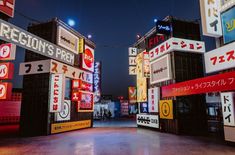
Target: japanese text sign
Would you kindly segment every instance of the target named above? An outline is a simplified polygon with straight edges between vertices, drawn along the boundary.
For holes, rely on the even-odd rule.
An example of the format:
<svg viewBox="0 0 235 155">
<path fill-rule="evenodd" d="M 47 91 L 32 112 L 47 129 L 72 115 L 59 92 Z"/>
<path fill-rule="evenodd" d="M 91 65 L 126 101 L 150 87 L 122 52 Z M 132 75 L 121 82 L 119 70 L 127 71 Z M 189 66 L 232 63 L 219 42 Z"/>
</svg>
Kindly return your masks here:
<svg viewBox="0 0 235 155">
<path fill-rule="evenodd" d="M 158 87 L 154 88 L 152 88 L 148 90 L 148 102 L 149 112 L 158 112 L 158 109 L 160 97 L 160 88 Z"/>
<path fill-rule="evenodd" d="M 12 63 L 7 62 L 9 63 L 0 63 L 0 80 L 9 80 L 13 78 L 14 66 L 14 64 Z"/>
<path fill-rule="evenodd" d="M 0 60 L 14 60 L 15 58 L 16 49 L 16 45 L 9 43 L 5 44 L 0 45 Z"/>
<path fill-rule="evenodd" d="M 160 116 L 161 119 L 173 119 L 173 101 L 171 100 L 160 100 L 159 104 Z"/>
<path fill-rule="evenodd" d="M 235 116 L 234 101 L 234 93 L 232 92 L 227 92 L 225 93 L 221 93 L 221 99 L 222 107 L 223 115 L 224 125 L 227 126 L 235 126 Z"/>
<path fill-rule="evenodd" d="M 13 18 L 14 16 L 15 4 L 15 0 L 0 0 L 0 12 L 1 12 L 7 15 L 8 16 Z"/>
</svg>

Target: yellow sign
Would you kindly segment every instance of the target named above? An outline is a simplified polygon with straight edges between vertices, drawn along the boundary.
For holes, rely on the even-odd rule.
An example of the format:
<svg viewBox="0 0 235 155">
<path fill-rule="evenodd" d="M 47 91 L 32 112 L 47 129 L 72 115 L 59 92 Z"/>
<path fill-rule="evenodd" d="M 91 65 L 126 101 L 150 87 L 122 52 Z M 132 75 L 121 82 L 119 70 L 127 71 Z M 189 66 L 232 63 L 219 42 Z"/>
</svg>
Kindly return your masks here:
<svg viewBox="0 0 235 155">
<path fill-rule="evenodd" d="M 91 127 L 91 120 L 85 120 L 83 121 L 69 122 L 63 123 L 59 123 L 51 124 L 51 134 L 53 134 L 63 132 L 74 130 L 85 128 L 87 128 Z"/>
<path fill-rule="evenodd" d="M 84 39 L 82 38 L 79 39 L 79 44 L 78 49 L 79 53 L 83 53 L 84 51 Z"/>
<path fill-rule="evenodd" d="M 173 101 L 171 100 L 160 100 L 160 105 L 159 103 L 160 107 L 160 118 L 165 119 L 173 119 Z"/>
</svg>

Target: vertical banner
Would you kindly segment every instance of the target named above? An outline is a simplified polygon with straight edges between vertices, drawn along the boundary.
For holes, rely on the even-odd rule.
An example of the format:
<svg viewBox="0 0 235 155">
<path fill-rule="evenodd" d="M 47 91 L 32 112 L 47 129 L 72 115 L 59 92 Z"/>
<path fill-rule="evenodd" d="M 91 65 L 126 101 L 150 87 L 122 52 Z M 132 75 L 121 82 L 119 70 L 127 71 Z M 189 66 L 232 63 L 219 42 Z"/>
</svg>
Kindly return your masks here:
<svg viewBox="0 0 235 155">
<path fill-rule="evenodd" d="M 146 50 L 143 54 L 143 77 L 149 78 L 150 76 L 150 65 L 149 52 L 146 52 Z"/>
<path fill-rule="evenodd" d="M 221 93 L 221 99 L 222 105 L 223 115 L 224 125 L 227 126 L 235 126 L 235 116 L 234 112 L 235 114 L 234 103 L 234 93 L 232 92 L 228 92 L 224 93 Z"/>
<path fill-rule="evenodd" d="M 95 62 L 95 66 L 93 76 L 93 81 L 94 79 L 93 83 L 94 97 L 94 101 L 95 103 L 100 101 L 101 97 L 101 62 Z"/>
<path fill-rule="evenodd" d="M 78 48 L 79 53 L 83 53 L 84 51 L 84 40 L 85 39 L 81 38 L 79 40 L 79 50 Z"/>
<path fill-rule="evenodd" d="M 12 89 L 12 84 L 10 83 L 0 83 L 0 100 L 10 100 L 11 99 Z"/>
<path fill-rule="evenodd" d="M 64 74 L 51 74 L 50 79 L 50 84 L 49 97 L 49 101 L 50 107 L 49 112 L 61 112 L 63 109 L 64 100 L 65 86 L 65 79 Z"/>
<path fill-rule="evenodd" d="M 15 45 L 11 43 L 6 43 L 8 44 L 4 44 L 0 45 L 0 60 L 15 60 L 16 49 L 16 45 Z"/>
<path fill-rule="evenodd" d="M 149 112 L 158 112 L 158 109 L 160 97 L 160 88 L 158 87 L 154 88 L 152 88 L 148 90 L 148 102 Z"/>
<path fill-rule="evenodd" d="M 220 0 L 200 0 L 201 19 L 202 23 L 203 35 L 208 36 L 214 37 L 218 37 L 222 36 L 222 32 L 221 19 L 219 10 Z"/>
<path fill-rule="evenodd" d="M 139 103 L 139 107 L 140 111 L 138 112 L 143 113 L 148 113 L 149 112 L 148 109 L 148 103 L 146 102 L 142 102 L 144 103 Z"/>
<path fill-rule="evenodd" d="M 137 52 L 137 48 L 131 47 L 130 46 L 128 50 L 129 56 L 129 75 L 136 75 L 137 74 L 136 71 L 136 60 Z"/>
</svg>

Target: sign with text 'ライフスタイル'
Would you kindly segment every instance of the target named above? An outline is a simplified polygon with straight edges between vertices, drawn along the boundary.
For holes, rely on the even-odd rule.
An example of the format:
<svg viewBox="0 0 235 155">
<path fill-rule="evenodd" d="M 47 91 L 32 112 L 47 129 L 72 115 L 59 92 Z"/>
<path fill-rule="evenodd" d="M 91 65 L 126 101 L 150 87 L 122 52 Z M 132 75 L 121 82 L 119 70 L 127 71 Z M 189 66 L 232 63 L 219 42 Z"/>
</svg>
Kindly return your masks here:
<svg viewBox="0 0 235 155">
<path fill-rule="evenodd" d="M 50 73 L 58 73 L 66 75 L 64 76 L 73 79 L 79 79 L 85 82 L 92 84 L 93 82 L 93 77 L 92 73 L 87 72 L 77 68 L 73 67 L 69 65 L 64 64 L 54 60 L 40 60 L 42 61 L 37 61 L 21 63 L 20 66 L 19 76 L 20 75 L 29 75 L 33 74 Z"/>
<path fill-rule="evenodd" d="M 61 112 L 63 109 L 64 99 L 65 85 L 64 87 L 65 82 L 65 78 L 63 74 L 51 74 L 50 78 L 50 82 L 49 97 L 49 101 L 50 107 L 49 112 Z"/>
<path fill-rule="evenodd" d="M 19 28 L 14 25 L 0 19 L 0 39 L 17 45 L 21 47 L 29 50 L 47 57 L 63 62 L 67 64 L 74 65 L 74 61 L 75 57 L 74 53 L 68 51 L 62 48 L 43 39 L 20 28 Z"/>
<path fill-rule="evenodd" d="M 208 36 L 214 37 L 218 37 L 222 36 L 222 32 L 221 19 L 219 10 L 220 0 L 200 0 L 201 19 L 202 23 L 203 35 Z"/>
<path fill-rule="evenodd" d="M 224 93 L 221 93 L 221 99 L 222 107 L 223 115 L 224 125 L 227 126 L 235 126 L 235 116 L 234 101 L 235 95 L 234 95 L 235 93 L 233 92 L 228 92 Z"/>
<path fill-rule="evenodd" d="M 159 128 L 159 116 L 157 115 L 151 115 L 137 114 L 137 118 L 136 116 L 137 121 L 137 125 L 149 127 L 154 128 Z"/>
<path fill-rule="evenodd" d="M 227 69 L 234 68 L 235 66 L 235 43 L 231 43 L 227 45 L 226 45 L 211 51 L 204 54 L 205 61 L 206 73 L 210 73 L 220 71 Z"/>
<path fill-rule="evenodd" d="M 150 61 L 152 61 L 164 55 L 174 51 L 188 52 L 195 53 L 205 53 L 205 46 L 204 42 L 200 41 L 191 40 L 187 39 L 175 38 L 171 38 L 167 40 L 151 50 L 149 52 Z"/>
<path fill-rule="evenodd" d="M 6 43 L 8 44 L 4 44 L 0 45 L 0 60 L 15 60 L 16 49 L 16 45 L 15 45 L 11 43 Z"/>
</svg>

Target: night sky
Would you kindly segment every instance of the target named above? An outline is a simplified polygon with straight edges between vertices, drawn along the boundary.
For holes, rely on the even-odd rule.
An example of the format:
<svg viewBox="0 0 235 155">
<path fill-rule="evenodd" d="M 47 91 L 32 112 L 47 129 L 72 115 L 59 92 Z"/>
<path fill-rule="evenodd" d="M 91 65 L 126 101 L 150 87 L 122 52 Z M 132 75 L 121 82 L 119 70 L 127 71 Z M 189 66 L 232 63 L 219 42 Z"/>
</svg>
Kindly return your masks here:
<svg viewBox="0 0 235 155">
<path fill-rule="evenodd" d="M 95 52 L 96 52 L 96 61 L 102 61 L 103 68 L 102 79 L 102 94 L 110 94 L 116 96 L 122 95 L 127 96 L 127 87 L 135 85 L 135 76 L 128 76 L 128 47 L 132 45 L 136 40 L 136 34 L 144 34 L 154 26 L 154 18 L 162 19 L 168 15 L 172 15 L 181 19 L 195 20 L 200 18 L 199 5 L 199 0 L 166 0 L 162 1 L 158 0 L 52 0 L 16 0 L 16 11 L 14 19 L 10 21 L 14 23 L 17 26 L 26 29 L 27 25 L 32 21 L 19 14 L 23 14 L 33 19 L 44 22 L 56 17 L 65 22 L 70 18 L 74 19 L 76 22 L 74 29 L 85 35 L 92 34 L 93 38 L 92 39 L 97 45 Z M 17 50 L 17 57 L 15 69 L 14 87 L 18 88 L 22 87 L 22 77 L 18 76 L 19 63 L 24 61 L 24 50 L 18 47 Z M 213 48 L 212 40 L 208 38 L 203 38 L 207 43 L 207 51 Z"/>
</svg>

